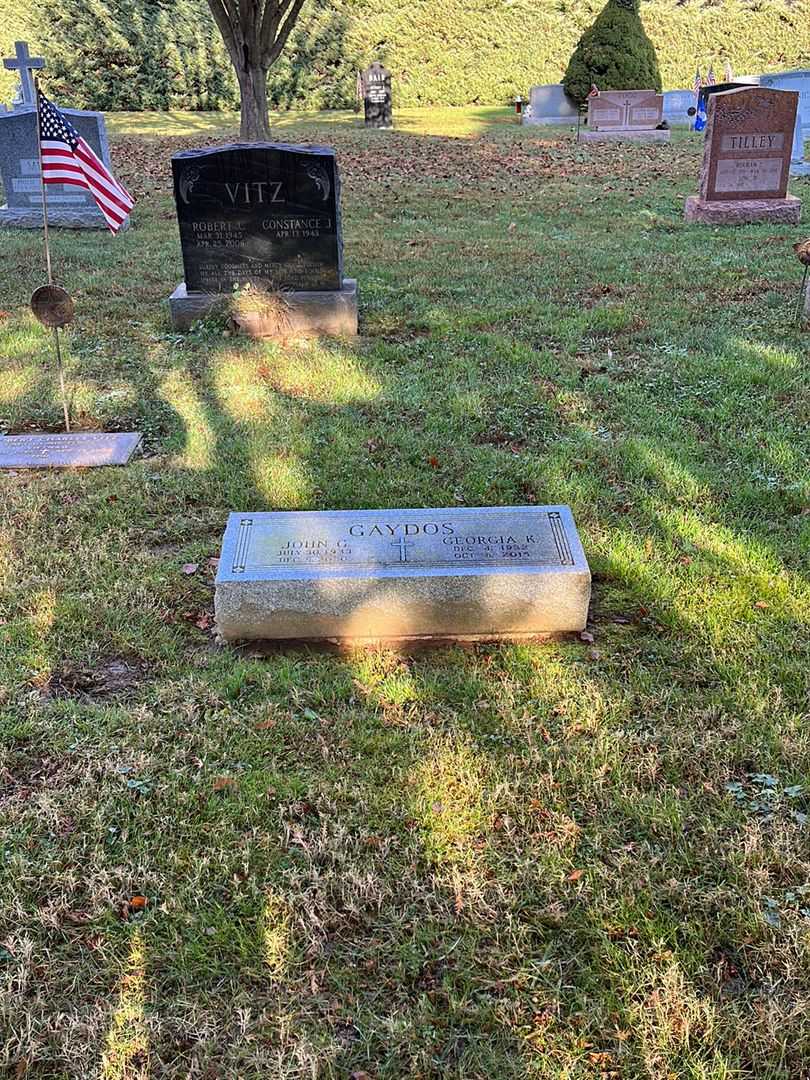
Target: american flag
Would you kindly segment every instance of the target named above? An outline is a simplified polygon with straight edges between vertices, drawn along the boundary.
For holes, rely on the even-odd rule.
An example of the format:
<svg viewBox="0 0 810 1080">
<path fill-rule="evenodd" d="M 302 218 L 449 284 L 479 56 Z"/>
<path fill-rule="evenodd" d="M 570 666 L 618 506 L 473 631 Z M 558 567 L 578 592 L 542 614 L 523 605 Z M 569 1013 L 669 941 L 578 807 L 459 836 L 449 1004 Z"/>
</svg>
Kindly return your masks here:
<svg viewBox="0 0 810 1080">
<path fill-rule="evenodd" d="M 698 97 L 703 85 L 703 81 L 701 73 L 699 67 L 696 71 L 694 82 L 694 89 L 696 97 Z"/>
<path fill-rule="evenodd" d="M 123 186 L 119 184 L 87 143 L 54 104 L 49 101 L 38 88 L 38 99 L 40 145 L 42 158 L 42 179 L 45 184 L 68 184 L 87 188 L 93 196 L 111 231 L 117 233 L 134 204 L 133 199 Z"/>
<path fill-rule="evenodd" d="M 716 78 L 712 66 L 710 66 L 707 75 L 707 85 L 716 85 Z"/>
<path fill-rule="evenodd" d="M 598 88 L 595 83 L 592 82 L 590 90 L 587 96 L 589 97 L 596 97 L 600 96 L 600 92 Z"/>
</svg>

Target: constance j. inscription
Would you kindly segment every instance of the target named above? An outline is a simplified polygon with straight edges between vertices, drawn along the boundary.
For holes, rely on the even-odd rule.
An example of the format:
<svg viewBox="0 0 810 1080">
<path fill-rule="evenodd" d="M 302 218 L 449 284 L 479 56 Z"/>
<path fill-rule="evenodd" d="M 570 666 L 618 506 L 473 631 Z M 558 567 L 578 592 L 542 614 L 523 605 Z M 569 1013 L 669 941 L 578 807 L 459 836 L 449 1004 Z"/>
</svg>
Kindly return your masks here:
<svg viewBox="0 0 810 1080">
<path fill-rule="evenodd" d="M 201 293 L 228 294 L 236 287 L 248 284 L 264 289 L 337 290 L 342 286 L 342 246 L 340 236 L 340 184 L 334 151 L 329 148 L 290 146 L 279 144 L 247 144 L 178 153 L 171 159 L 187 291 Z"/>
<path fill-rule="evenodd" d="M 350 638 L 530 634 L 582 629 L 586 622 L 591 575 L 568 507 L 548 507 L 463 508 L 231 514 L 228 522 L 216 582 L 215 605 L 218 630 L 226 638 Z"/>
</svg>

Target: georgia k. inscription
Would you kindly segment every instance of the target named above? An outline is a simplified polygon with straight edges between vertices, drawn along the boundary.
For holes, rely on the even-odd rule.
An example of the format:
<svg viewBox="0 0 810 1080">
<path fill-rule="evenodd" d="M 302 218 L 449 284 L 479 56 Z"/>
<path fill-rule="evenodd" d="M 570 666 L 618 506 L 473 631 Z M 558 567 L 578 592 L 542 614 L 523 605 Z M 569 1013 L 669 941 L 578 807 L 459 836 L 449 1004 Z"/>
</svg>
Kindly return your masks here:
<svg viewBox="0 0 810 1080">
<path fill-rule="evenodd" d="M 274 515 L 272 523 L 259 516 L 242 516 L 229 572 L 237 576 L 255 571 L 334 570 L 340 567 L 447 566 L 510 564 L 567 566 L 574 561 L 560 513 L 506 508 L 500 513 L 468 511 L 462 516 L 435 518 L 411 512 L 398 519 L 387 512 L 376 517 L 365 512 L 353 518 L 350 513 Z"/>
<path fill-rule="evenodd" d="M 248 284 L 265 289 L 333 290 L 342 287 L 342 248 L 340 230 L 339 178 L 333 149 L 319 147 L 310 148 L 277 144 L 247 144 L 181 152 L 171 158 L 187 290 L 194 292 L 229 294 L 236 287 Z"/>
</svg>

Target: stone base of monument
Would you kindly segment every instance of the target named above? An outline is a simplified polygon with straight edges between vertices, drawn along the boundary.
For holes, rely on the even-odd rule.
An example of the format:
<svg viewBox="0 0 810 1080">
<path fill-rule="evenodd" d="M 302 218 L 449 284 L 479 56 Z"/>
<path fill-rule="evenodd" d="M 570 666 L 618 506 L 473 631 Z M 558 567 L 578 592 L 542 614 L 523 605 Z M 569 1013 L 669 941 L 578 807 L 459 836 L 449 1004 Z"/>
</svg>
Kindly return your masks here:
<svg viewBox="0 0 810 1080">
<path fill-rule="evenodd" d="M 668 129 L 634 130 L 621 130 L 613 131 L 607 130 L 591 131 L 581 128 L 576 139 L 581 143 L 589 143 L 619 141 L 626 141 L 643 143 L 654 142 L 670 142 L 672 132 Z"/>
<path fill-rule="evenodd" d="M 242 310 L 237 313 L 228 312 L 238 331 L 252 337 L 284 338 L 302 336 L 335 336 L 352 337 L 358 334 L 358 301 L 356 280 L 345 278 L 341 290 L 307 291 L 285 291 L 271 310 Z M 168 298 L 173 329 L 184 331 L 190 329 L 193 324 L 218 308 L 228 311 L 232 299 L 226 295 L 188 292 L 183 281 Z"/>
<path fill-rule="evenodd" d="M 215 584 L 215 614 L 218 633 L 226 641 L 254 640 L 346 642 L 476 640 L 549 635 L 582 630 L 586 624 L 592 578 L 568 507 L 556 506 L 230 514 Z"/>
<path fill-rule="evenodd" d="M 100 229 L 107 230 L 108 226 L 102 214 L 94 207 L 66 209 L 48 205 L 48 223 L 50 228 L 91 229 Z M 0 228 L 43 229 L 43 216 L 41 208 L 14 207 L 2 206 L 0 210 Z M 121 231 L 129 228 L 130 220 L 128 216 L 121 226 Z"/>
<path fill-rule="evenodd" d="M 691 196 L 686 199 L 684 213 L 684 217 L 687 222 L 717 225 L 728 224 L 732 225 L 765 222 L 798 224 L 801 216 L 801 200 L 794 196 L 788 194 L 785 198 L 740 200 L 703 200 L 698 196 Z"/>
</svg>

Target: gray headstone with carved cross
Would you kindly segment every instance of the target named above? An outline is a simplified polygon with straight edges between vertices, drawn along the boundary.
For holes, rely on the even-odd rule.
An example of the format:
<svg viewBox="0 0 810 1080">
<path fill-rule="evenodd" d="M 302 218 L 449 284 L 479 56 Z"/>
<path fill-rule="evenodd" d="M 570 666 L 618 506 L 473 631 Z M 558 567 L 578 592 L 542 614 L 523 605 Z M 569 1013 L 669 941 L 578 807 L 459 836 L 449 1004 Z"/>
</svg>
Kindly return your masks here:
<svg viewBox="0 0 810 1080">
<path fill-rule="evenodd" d="M 3 59 L 4 67 L 19 74 L 21 103 L 7 112 L 0 112 L 0 175 L 6 203 L 0 206 L 0 228 L 42 228 L 43 220 L 36 110 L 36 94 L 33 72 L 45 68 L 45 59 L 30 56 L 27 42 L 15 42 L 15 56 Z M 93 228 L 106 229 L 106 222 L 89 190 L 75 185 L 49 184 L 47 194 L 49 227 L 74 229 Z M 110 166 L 110 155 L 103 113 L 59 107 L 61 111 L 106 165 Z"/>
</svg>

